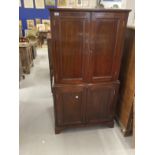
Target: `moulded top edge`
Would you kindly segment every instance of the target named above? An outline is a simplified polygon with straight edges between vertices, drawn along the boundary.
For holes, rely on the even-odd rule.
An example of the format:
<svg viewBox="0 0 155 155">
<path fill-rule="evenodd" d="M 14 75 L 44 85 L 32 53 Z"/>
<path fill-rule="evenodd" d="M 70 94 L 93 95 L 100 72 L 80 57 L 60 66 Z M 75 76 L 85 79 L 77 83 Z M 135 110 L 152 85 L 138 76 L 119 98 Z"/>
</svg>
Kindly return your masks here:
<svg viewBox="0 0 155 155">
<path fill-rule="evenodd" d="M 129 12 L 132 10 L 130 9 L 112 9 L 98 8 L 50 8 L 49 11 L 79 11 L 83 12 L 85 11 L 100 12 Z"/>
</svg>

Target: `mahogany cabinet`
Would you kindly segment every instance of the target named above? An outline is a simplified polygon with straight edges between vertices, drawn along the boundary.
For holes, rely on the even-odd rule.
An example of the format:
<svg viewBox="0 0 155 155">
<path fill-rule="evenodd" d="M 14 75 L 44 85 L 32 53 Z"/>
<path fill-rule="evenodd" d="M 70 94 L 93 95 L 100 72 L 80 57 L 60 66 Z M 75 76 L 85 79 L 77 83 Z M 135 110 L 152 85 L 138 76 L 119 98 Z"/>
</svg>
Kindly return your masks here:
<svg viewBox="0 0 155 155">
<path fill-rule="evenodd" d="M 56 8 L 50 9 L 51 23 L 51 53 L 54 77 L 54 83 L 52 86 L 54 97 L 55 121 L 55 132 L 58 133 L 63 129 L 68 127 L 85 126 L 93 124 L 102 124 L 113 128 L 114 122 L 113 122 L 115 111 L 115 106 L 119 84 L 118 79 L 121 61 L 123 44 L 124 42 L 124 34 L 126 27 L 128 16 L 130 10 L 98 9 L 79 9 Z"/>
</svg>

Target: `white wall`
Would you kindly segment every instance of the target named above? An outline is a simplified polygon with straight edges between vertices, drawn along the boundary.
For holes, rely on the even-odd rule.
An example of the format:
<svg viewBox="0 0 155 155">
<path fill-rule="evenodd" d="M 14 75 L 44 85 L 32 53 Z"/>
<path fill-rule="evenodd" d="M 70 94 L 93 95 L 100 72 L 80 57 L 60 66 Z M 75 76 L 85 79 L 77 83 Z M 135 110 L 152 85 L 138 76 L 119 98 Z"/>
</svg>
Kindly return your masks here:
<svg viewBox="0 0 155 155">
<path fill-rule="evenodd" d="M 127 9 L 132 9 L 132 10 L 129 15 L 128 21 L 128 25 L 133 26 L 134 26 L 134 21 L 135 17 L 134 13 L 135 15 L 135 0 L 122 0 L 117 2 L 104 1 L 100 2 L 104 5 L 105 8 L 112 8 L 113 5 L 116 4 L 120 7 L 118 8 Z M 89 0 L 89 5 L 88 7 L 92 8 L 96 7 L 96 1 L 98 0 Z M 69 0 L 68 1 L 69 3 Z"/>
<path fill-rule="evenodd" d="M 135 0 L 126 0 L 126 8 L 128 9 L 132 9 L 132 10 L 129 15 L 128 21 L 128 25 L 134 26 L 135 22 Z"/>
<path fill-rule="evenodd" d="M 120 7 L 118 8 L 122 8 L 122 2 L 121 1 L 115 2 L 105 1 L 100 2 L 103 4 L 105 8 L 112 8 L 113 5 L 116 4 Z M 123 1 L 124 0 L 122 0 L 122 1 Z"/>
<path fill-rule="evenodd" d="M 119 7 L 123 9 L 129 9 L 133 10 L 129 13 L 128 24 L 128 25 L 133 26 L 134 26 L 135 20 L 135 0 L 123 0 L 119 2 L 107 2 L 103 1 L 102 3 L 104 4 L 105 8 L 111 8 L 114 4 L 118 4 Z"/>
</svg>

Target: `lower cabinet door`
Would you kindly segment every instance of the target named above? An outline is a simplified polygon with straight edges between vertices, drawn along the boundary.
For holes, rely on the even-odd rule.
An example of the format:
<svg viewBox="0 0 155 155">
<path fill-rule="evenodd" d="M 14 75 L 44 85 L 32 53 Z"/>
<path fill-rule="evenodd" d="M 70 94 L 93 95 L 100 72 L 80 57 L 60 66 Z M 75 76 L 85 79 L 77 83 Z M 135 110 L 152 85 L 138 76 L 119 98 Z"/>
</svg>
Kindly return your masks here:
<svg viewBox="0 0 155 155">
<path fill-rule="evenodd" d="M 112 84 L 108 85 L 93 85 L 88 88 L 87 95 L 86 112 L 86 119 L 87 123 L 100 123 L 106 121 L 112 121 L 115 113 L 115 104 L 116 94 L 118 89 L 118 85 L 115 85 Z"/>
<path fill-rule="evenodd" d="M 78 124 L 82 124 L 84 121 L 84 104 L 86 96 L 83 87 L 77 86 L 63 86 L 65 87 L 60 87 L 54 88 L 55 112 L 56 122 L 58 126 L 73 125 Z"/>
</svg>

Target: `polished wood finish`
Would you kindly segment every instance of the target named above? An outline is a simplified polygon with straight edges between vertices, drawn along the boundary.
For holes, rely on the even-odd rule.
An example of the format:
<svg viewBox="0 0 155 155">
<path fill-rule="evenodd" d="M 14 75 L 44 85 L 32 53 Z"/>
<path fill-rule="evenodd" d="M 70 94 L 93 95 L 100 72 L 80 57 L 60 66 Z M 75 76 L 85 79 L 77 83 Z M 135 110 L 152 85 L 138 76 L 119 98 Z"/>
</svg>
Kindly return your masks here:
<svg viewBox="0 0 155 155">
<path fill-rule="evenodd" d="M 118 91 L 118 84 L 113 85 L 113 84 L 109 83 L 111 84 L 97 84 L 88 87 L 87 99 L 86 110 L 86 119 L 87 123 L 102 123 L 109 120 L 113 121 L 114 114 L 115 110 L 115 98 Z"/>
<path fill-rule="evenodd" d="M 86 40 L 88 40 L 88 36 L 86 35 L 90 32 L 88 32 L 88 24 L 90 16 L 89 13 L 84 13 L 72 14 L 67 12 L 63 12 L 63 14 L 58 18 L 52 15 L 54 20 L 55 24 L 52 22 L 53 31 L 55 31 L 53 35 L 52 33 L 53 40 L 55 40 L 55 44 L 56 50 L 53 50 L 54 54 L 54 56 L 57 59 L 55 63 L 57 69 L 55 69 L 55 83 L 74 83 L 85 82 L 87 81 L 86 76 L 86 70 L 88 58 L 88 54 L 87 52 L 88 48 L 88 44 Z"/>
<path fill-rule="evenodd" d="M 51 44 L 51 55 L 53 62 L 54 81 L 53 90 L 55 113 L 55 132 L 58 133 L 65 128 L 79 126 L 86 126 L 96 124 L 102 124 L 113 128 L 114 122 L 113 122 L 115 111 L 115 106 L 119 84 L 118 78 L 121 61 L 124 36 L 129 10 L 83 9 L 65 9 L 60 8 L 56 9 L 50 9 L 51 21 L 51 33 L 52 39 Z"/>
<path fill-rule="evenodd" d="M 92 73 L 91 74 L 92 82 L 93 82 L 113 81 L 118 79 L 119 68 L 120 66 L 120 61 L 122 54 L 121 50 L 123 46 L 124 30 L 125 30 L 126 20 L 124 16 L 124 14 L 116 14 L 118 13 L 113 14 L 102 12 L 104 13 L 99 12 L 96 13 L 92 13 L 91 37 L 92 42 L 91 47 L 92 56 L 91 61 L 91 69 Z"/>
<path fill-rule="evenodd" d="M 119 81 L 112 83 L 111 82 L 107 83 L 91 84 L 76 84 L 75 86 L 67 84 L 58 84 L 54 85 L 53 89 L 55 113 L 55 133 L 60 133 L 62 129 L 63 130 L 70 127 L 79 127 L 93 125 L 97 124 L 98 125 L 105 125 L 109 127 L 113 127 L 114 125 L 114 120 L 113 120 L 115 113 L 115 108 L 117 95 L 119 86 Z"/>
<path fill-rule="evenodd" d="M 117 119 L 120 125 L 124 135 L 126 136 L 131 134 L 133 129 L 133 107 L 135 92 L 135 32 L 134 28 L 127 28 L 125 37 L 125 41 L 123 53 L 123 58 L 122 65 L 120 73 L 120 82 L 121 82 L 119 94 L 117 112 Z"/>
<path fill-rule="evenodd" d="M 85 102 L 86 96 L 84 89 L 84 87 L 78 86 L 69 86 L 61 87 L 63 86 L 58 87 L 58 86 L 54 88 L 54 92 L 56 101 L 55 101 L 57 105 L 56 104 L 57 119 L 57 123 L 59 126 L 70 125 L 80 124 L 84 122 L 84 112 L 83 107 Z"/>
</svg>

